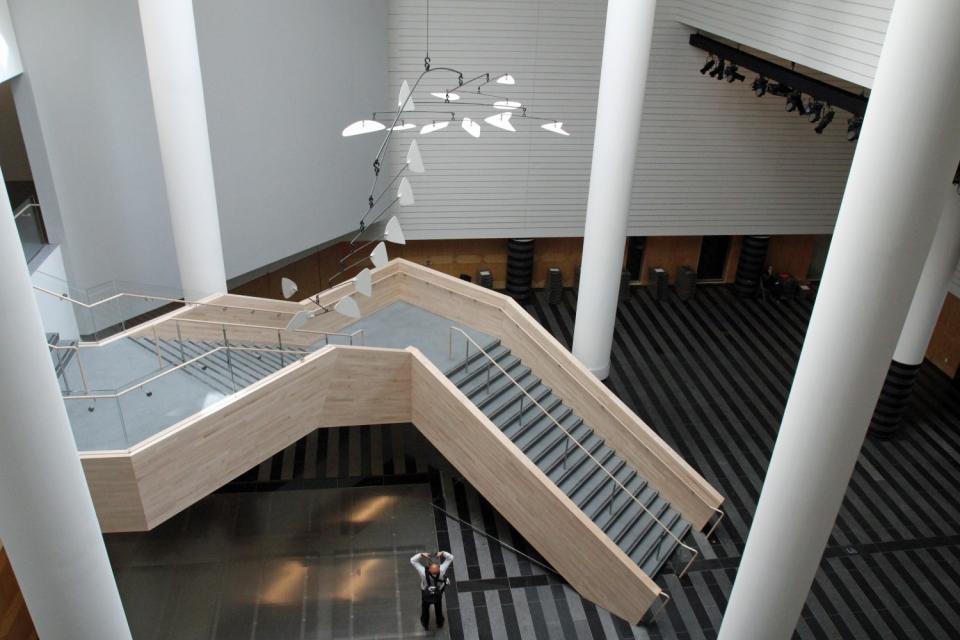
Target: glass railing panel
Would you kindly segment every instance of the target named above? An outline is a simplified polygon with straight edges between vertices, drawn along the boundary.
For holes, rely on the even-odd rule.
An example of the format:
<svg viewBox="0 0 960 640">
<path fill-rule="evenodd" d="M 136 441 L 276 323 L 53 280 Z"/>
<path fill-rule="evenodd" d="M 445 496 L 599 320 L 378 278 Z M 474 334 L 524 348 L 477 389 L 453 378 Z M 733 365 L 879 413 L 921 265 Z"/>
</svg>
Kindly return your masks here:
<svg viewBox="0 0 960 640">
<path fill-rule="evenodd" d="M 119 399 L 113 396 L 97 398 L 74 396 L 64 397 L 64 402 L 77 445 L 79 451 L 96 451 L 128 448 L 130 440 L 127 435 Z M 95 391 L 89 395 L 96 395 Z"/>
</svg>

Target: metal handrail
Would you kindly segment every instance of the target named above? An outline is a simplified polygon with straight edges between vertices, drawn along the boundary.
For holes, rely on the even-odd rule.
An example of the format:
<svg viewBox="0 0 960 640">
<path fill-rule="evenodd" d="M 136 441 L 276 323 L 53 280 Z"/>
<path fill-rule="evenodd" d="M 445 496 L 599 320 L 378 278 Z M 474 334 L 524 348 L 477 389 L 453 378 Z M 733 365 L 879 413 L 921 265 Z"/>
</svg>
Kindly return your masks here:
<svg viewBox="0 0 960 640">
<path fill-rule="evenodd" d="M 305 351 L 283 350 L 247 347 L 226 347 L 217 347 L 209 351 L 190 359 L 145 380 L 132 385 L 116 393 L 106 394 L 65 395 L 63 400 L 92 400 L 118 398 L 153 382 L 162 377 L 196 362 L 216 352 L 224 350 L 277 353 L 281 352 L 304 357 L 313 352 Z"/>
<path fill-rule="evenodd" d="M 453 515 L 441 507 L 436 504 L 432 504 L 433 508 L 441 512 L 448 518 L 453 520 L 479 534 L 497 543 L 501 546 L 537 565 L 555 575 L 562 577 L 557 570 L 548 565 L 517 549 L 499 538 L 480 529 L 458 517 Z M 671 599 L 669 593 L 661 589 L 657 597 L 662 599 L 662 604 L 650 618 L 649 623 L 654 623 Z"/>
<path fill-rule="evenodd" d="M 301 333 L 321 335 L 328 339 L 331 336 L 335 336 L 349 338 L 351 346 L 353 345 L 353 338 L 359 334 L 363 340 L 363 344 L 365 344 L 364 329 L 361 328 L 351 333 L 346 333 L 319 331 L 304 329 L 288 329 L 284 327 L 278 327 L 266 325 L 258 325 L 243 323 L 175 317 L 167 319 L 164 322 L 172 321 L 177 324 L 181 322 L 187 322 L 218 325 L 219 326 L 261 329 L 280 332 Z"/>
<path fill-rule="evenodd" d="M 697 550 L 685 544 L 652 512 L 624 485 L 585 447 L 565 428 L 514 378 L 493 358 L 463 330 L 454 326 L 450 327 L 451 335 L 450 346 L 452 346 L 452 332 L 456 331 L 464 336 L 467 343 L 465 360 L 469 367 L 469 345 L 472 344 L 509 380 L 543 413 L 578 447 L 583 450 L 584 454 L 590 459 L 621 489 L 671 537 L 681 546 L 691 552 L 692 557 L 678 575 L 681 579 L 699 554 Z M 657 542 L 658 548 L 662 541 L 662 536 Z M 610 503 L 612 508 L 615 498 L 612 497 Z M 522 417 L 522 395 L 521 397 L 521 421 Z M 450 355 L 452 360 L 452 348 Z"/>
<path fill-rule="evenodd" d="M 504 311 L 501 307 L 473 296 L 435 282 L 420 279 L 426 286 L 434 286 L 456 295 L 465 297 L 479 304 L 491 307 Z M 611 417 L 623 426 L 626 432 L 663 465 L 668 466 L 660 455 L 641 439 L 615 415 L 610 413 Z M 719 517 L 710 531 L 711 535 L 723 519 L 725 515 L 723 511 L 709 505 L 707 499 L 693 486 L 684 482 L 685 486 Z M 571 375 L 562 362 L 545 350 L 541 348 L 552 361 L 563 371 Z M 510 318 L 514 325 L 536 343 L 536 340 L 524 327 L 514 319 Z M 583 391 L 602 407 L 604 402 L 584 386 Z"/>
<path fill-rule="evenodd" d="M 303 329 L 290 330 L 283 328 L 264 325 L 257 325 L 186 318 L 172 318 L 164 322 L 173 320 L 176 325 L 182 360 L 186 363 L 182 345 L 183 340 L 180 329 L 180 322 L 188 322 L 217 325 L 223 328 L 226 346 L 226 327 L 240 327 L 271 330 L 277 332 L 278 338 L 278 349 L 263 349 L 267 351 L 281 354 L 281 366 L 284 366 L 283 359 L 283 354 L 289 352 L 283 349 L 281 331 L 297 332 L 320 335 L 324 336 L 326 344 L 329 344 L 329 336 L 336 336 L 348 338 L 352 347 L 354 343 L 354 338 L 359 334 L 361 338 L 361 344 L 365 345 L 365 336 L 363 327 L 351 333 L 321 332 Z M 98 343 L 81 343 L 63 346 L 48 344 L 51 349 L 75 351 L 79 370 L 85 393 L 89 394 L 89 386 L 87 381 L 80 354 L 81 348 L 97 348 L 105 345 Z M 158 325 L 154 324 L 153 331 L 157 357 L 161 370 L 163 367 L 163 361 L 160 351 L 157 330 Z M 222 348 L 218 347 L 198 356 L 203 357 Z M 253 349 L 249 348 L 232 347 L 236 349 Z M 294 353 L 304 353 L 299 350 Z M 139 386 L 134 384 L 133 388 Z"/>
<path fill-rule="evenodd" d="M 232 309 L 254 312 L 274 313 L 278 315 L 295 315 L 302 310 L 291 311 L 272 309 L 265 309 L 236 305 L 190 300 L 143 294 L 135 294 L 124 292 L 118 293 L 93 303 L 87 304 L 75 299 L 64 293 L 58 293 L 37 285 L 32 286 L 36 290 L 83 307 L 90 309 L 123 297 L 128 297 L 145 301 L 161 301 L 187 305 L 219 307 L 223 310 Z"/>
<path fill-rule="evenodd" d="M 25 214 L 27 210 L 34 208 L 38 208 L 41 206 L 37 203 L 28 203 L 12 215 L 14 219 L 16 219 Z"/>
</svg>

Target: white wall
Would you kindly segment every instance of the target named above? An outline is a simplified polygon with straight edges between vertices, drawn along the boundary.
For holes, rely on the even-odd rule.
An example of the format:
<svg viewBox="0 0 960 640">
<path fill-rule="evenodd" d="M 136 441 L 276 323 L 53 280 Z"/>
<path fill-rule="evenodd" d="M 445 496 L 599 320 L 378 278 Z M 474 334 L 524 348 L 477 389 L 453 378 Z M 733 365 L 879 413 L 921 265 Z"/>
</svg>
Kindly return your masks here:
<svg viewBox="0 0 960 640">
<path fill-rule="evenodd" d="M 79 340 L 79 329 L 72 304 L 56 298 L 40 291 L 35 291 L 35 295 L 45 331 L 49 333 L 58 333 L 61 340 Z M 32 285 L 63 294 L 69 292 L 66 286 L 67 278 L 60 246 L 55 246 L 44 260 L 31 275 Z"/>
<path fill-rule="evenodd" d="M 8 6 L 7 0 L 0 0 L 0 82 L 5 81 L 21 73 L 22 69 L 20 54 Z"/>
<path fill-rule="evenodd" d="M 412 178 L 417 204 L 400 212 L 410 238 L 502 237 L 582 235 L 593 139 L 605 6 L 601 0 L 499 0 L 481 3 L 435 0 L 430 3 L 430 52 L 433 64 L 461 68 L 466 74 L 510 70 L 519 83 L 508 93 L 531 107 L 529 112 L 561 119 L 572 135 L 566 139 L 521 122 L 515 135 L 483 125 L 482 137 L 475 141 L 456 126 L 418 138 L 428 173 Z M 631 235 L 778 233 L 830 233 L 834 223 L 854 146 L 846 141 L 846 115 L 842 111 L 823 135 L 816 135 L 807 119 L 783 112 L 784 98 L 755 98 L 747 82 L 733 85 L 699 75 L 705 54 L 687 43 L 692 30 L 677 21 L 675 0 L 659 1 L 629 224 Z M 425 0 L 392 0 L 389 19 L 390 91 L 395 96 L 402 80 L 412 81 L 422 69 Z M 427 92 L 449 85 L 449 77 L 429 81 Z M 481 108 L 463 112 L 480 119 L 494 110 Z M 406 142 L 392 145 L 395 161 L 405 150 Z M 400 137 L 405 141 L 418 134 L 405 131 Z M 429 108 L 421 99 L 417 108 Z"/>
<path fill-rule="evenodd" d="M 871 87 L 875 69 L 894 0 L 808 0 L 801 2 L 790 0 L 676 0 L 677 18 L 691 27 L 727 38 L 866 87 Z"/>
<path fill-rule="evenodd" d="M 360 118 L 366 109 L 383 106 L 386 84 L 386 0 L 284 0 L 278 1 L 196 0 L 197 26 L 227 273 L 229 278 L 322 243 L 350 230 L 365 200 L 367 174 L 353 170 L 369 151 L 348 144 L 339 136 L 345 120 Z M 179 279 L 163 181 L 137 2 L 113 0 L 10 0 L 27 72 L 15 81 L 14 94 L 51 240 L 63 244 L 70 283 L 85 289 L 112 279 L 179 288 Z"/>
<path fill-rule="evenodd" d="M 10 6 L 26 72 L 14 82 L 14 96 L 51 240 L 61 243 L 71 284 L 85 288 L 114 278 L 176 287 L 179 283 L 146 71 L 145 55 L 136 3 L 113 0 L 11 0 Z"/>
<path fill-rule="evenodd" d="M 339 135 L 346 123 L 366 117 L 365 111 L 386 107 L 386 0 L 283 0 L 275 3 L 258 0 L 199 0 L 195 1 L 198 37 L 227 274 L 231 278 L 314 246 L 352 230 L 365 205 L 369 179 L 367 170 L 373 140 L 356 143 Z"/>
</svg>

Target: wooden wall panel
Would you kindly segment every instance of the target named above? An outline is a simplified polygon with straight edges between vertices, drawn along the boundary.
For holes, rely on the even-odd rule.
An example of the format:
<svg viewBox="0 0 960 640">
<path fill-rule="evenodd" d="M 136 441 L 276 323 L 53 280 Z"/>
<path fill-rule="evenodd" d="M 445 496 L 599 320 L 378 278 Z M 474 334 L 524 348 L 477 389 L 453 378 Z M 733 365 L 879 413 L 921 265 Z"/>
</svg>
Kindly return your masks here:
<svg viewBox="0 0 960 640">
<path fill-rule="evenodd" d="M 546 286 L 548 268 L 555 267 L 560 267 L 565 287 L 575 287 L 575 271 L 581 264 L 583 245 L 583 237 L 569 237 L 567 238 L 539 238 L 535 240 L 533 282 L 534 288 L 541 288 Z"/>
<path fill-rule="evenodd" d="M 206 409 L 133 448 L 130 452 L 81 454 L 103 532 L 146 530 L 159 524 L 252 467 L 319 427 L 409 422 L 409 357 L 404 351 L 330 346 L 260 381 L 229 398 Z M 142 516 L 138 519 L 131 516 L 139 492 Z M 132 467 L 133 474 L 122 469 L 124 464 Z"/>
<path fill-rule="evenodd" d="M 537 550 L 581 594 L 624 619 L 638 622 L 660 594 L 660 588 L 564 494 L 467 398 L 430 362 L 418 352 L 411 350 L 412 408 L 413 421 L 421 432 L 444 456 Z"/>
<path fill-rule="evenodd" d="M 665 268 L 668 273 L 670 285 L 675 283 L 679 267 L 686 266 L 696 271 L 699 261 L 699 256 L 702 236 L 656 236 L 647 238 L 644 254 L 644 258 L 640 282 L 644 284 L 648 284 L 648 272 L 650 268 L 657 267 Z"/>
<path fill-rule="evenodd" d="M 799 280 L 805 280 L 811 263 L 819 236 L 815 235 L 781 235 L 770 237 L 767 254 L 766 265 L 772 265 L 776 273 L 789 273 Z"/>
<path fill-rule="evenodd" d="M 940 313 L 936 327 L 926 352 L 926 357 L 949 376 L 954 378 L 960 364 L 960 298 L 952 294 L 948 294 Z"/>
<path fill-rule="evenodd" d="M 102 531 L 142 531 L 149 529 L 144 510 L 144 505 L 140 495 L 138 479 L 135 473 L 132 458 L 125 452 L 120 455 L 106 452 L 102 453 L 85 453 L 81 455 L 81 462 Z"/>
<path fill-rule="evenodd" d="M 38 637 L 21 591 L 5 550 L 0 544 L 0 640 L 36 640 Z"/>
</svg>

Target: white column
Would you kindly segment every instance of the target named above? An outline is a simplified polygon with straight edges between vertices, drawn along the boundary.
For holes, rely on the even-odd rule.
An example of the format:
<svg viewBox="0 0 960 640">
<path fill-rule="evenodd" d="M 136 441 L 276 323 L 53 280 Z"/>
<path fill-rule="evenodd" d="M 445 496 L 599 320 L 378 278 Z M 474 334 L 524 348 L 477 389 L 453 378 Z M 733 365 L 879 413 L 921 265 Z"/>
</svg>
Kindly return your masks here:
<svg viewBox="0 0 960 640">
<path fill-rule="evenodd" d="M 170 212 L 182 285 L 187 298 L 226 292 L 226 280 L 198 51 L 192 0 L 139 0 L 139 4 L 147 61 Z"/>
<path fill-rule="evenodd" d="M 796 626 L 859 453 L 878 395 L 942 212 L 942 188 L 951 181 L 960 156 L 960 121 L 956 116 L 960 85 L 955 79 L 960 59 L 960 3 L 955 0 L 897 0 L 892 11 L 867 111 L 850 172 L 824 274 L 759 502 L 720 632 L 720 640 L 777 640 L 790 638 Z"/>
<path fill-rule="evenodd" d="M 600 379 L 608 376 L 623 259 L 635 161 L 648 68 L 656 4 L 655 0 L 608 0 L 596 124 L 584 235 L 584 242 L 573 345 L 573 354 Z"/>
<path fill-rule="evenodd" d="M 0 175 L 0 305 L 0 333 L 3 337 L 3 347 L 0 351 L 0 406 L 3 414 L 0 423 L 0 535 L 38 633 L 45 640 L 73 640 L 79 638 L 118 640 L 131 637 L 49 354 L 43 328 L 3 181 Z"/>
<path fill-rule="evenodd" d="M 931 249 L 927 258 L 893 356 L 894 361 L 907 365 L 918 365 L 923 362 L 927 347 L 937 323 L 950 282 L 960 260 L 960 197 L 957 184 L 950 184 L 946 193 L 942 216 L 936 231 Z"/>
</svg>

